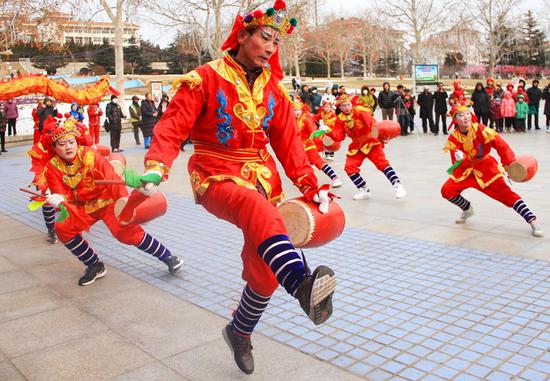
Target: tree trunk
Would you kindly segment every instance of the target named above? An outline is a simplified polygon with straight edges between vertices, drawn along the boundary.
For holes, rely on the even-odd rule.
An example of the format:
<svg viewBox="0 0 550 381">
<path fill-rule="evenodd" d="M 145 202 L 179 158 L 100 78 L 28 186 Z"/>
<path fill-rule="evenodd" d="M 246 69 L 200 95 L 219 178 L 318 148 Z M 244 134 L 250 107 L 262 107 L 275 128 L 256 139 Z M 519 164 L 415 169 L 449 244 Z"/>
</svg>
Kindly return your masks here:
<svg viewBox="0 0 550 381">
<path fill-rule="evenodd" d="M 366 80 L 368 76 L 367 75 L 367 54 L 365 50 L 363 50 L 362 58 L 363 62 L 363 79 Z"/>
<path fill-rule="evenodd" d="M 331 63 L 330 59 L 326 61 L 327 67 L 327 78 L 330 79 L 331 79 Z"/>
<path fill-rule="evenodd" d="M 299 78 L 300 76 L 300 71 L 299 62 L 298 53 L 296 49 L 293 49 L 293 59 L 294 67 L 296 75 L 295 74 L 296 78 Z"/>
<path fill-rule="evenodd" d="M 125 102 L 124 79 L 124 66 L 123 43 L 123 31 L 122 8 L 122 0 L 117 0 L 117 9 L 116 20 L 114 24 L 115 38 L 115 73 L 117 85 L 117 90 L 120 93 L 119 100 L 122 110 L 125 110 Z"/>
<path fill-rule="evenodd" d="M 345 77 L 344 72 L 344 64 L 345 62 L 343 57 L 341 55 L 340 60 L 340 66 L 341 74 L 341 78 L 343 81 Z"/>
</svg>

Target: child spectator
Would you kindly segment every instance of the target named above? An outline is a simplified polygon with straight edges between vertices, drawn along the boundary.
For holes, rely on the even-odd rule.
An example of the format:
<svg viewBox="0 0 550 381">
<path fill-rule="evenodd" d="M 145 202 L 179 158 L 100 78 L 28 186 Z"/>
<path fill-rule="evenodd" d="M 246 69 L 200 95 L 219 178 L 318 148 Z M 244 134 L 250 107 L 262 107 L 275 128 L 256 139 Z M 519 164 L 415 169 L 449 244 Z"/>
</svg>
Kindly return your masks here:
<svg viewBox="0 0 550 381">
<path fill-rule="evenodd" d="M 414 123 L 415 110 L 414 103 L 415 105 L 415 100 L 414 96 L 411 95 L 410 90 L 411 89 L 405 89 L 403 99 L 407 110 L 409 115 L 408 121 L 408 125 L 410 130 L 410 133 L 413 134 L 415 126 Z"/>
<path fill-rule="evenodd" d="M 489 114 L 489 119 L 490 123 L 489 126 L 490 128 L 498 130 L 498 132 L 502 132 L 502 120 L 500 107 L 500 103 L 501 103 L 499 98 L 495 98 L 494 95 L 490 95 Z"/>
<path fill-rule="evenodd" d="M 511 132 L 511 128 L 515 126 L 515 119 L 516 113 L 515 102 L 510 91 L 505 91 L 504 96 L 501 102 L 501 114 L 504 119 L 506 130 L 507 132 Z"/>
<path fill-rule="evenodd" d="M 526 132 L 526 120 L 529 109 L 524 97 L 523 93 L 518 95 L 518 100 L 516 104 L 516 131 L 521 132 Z"/>
</svg>

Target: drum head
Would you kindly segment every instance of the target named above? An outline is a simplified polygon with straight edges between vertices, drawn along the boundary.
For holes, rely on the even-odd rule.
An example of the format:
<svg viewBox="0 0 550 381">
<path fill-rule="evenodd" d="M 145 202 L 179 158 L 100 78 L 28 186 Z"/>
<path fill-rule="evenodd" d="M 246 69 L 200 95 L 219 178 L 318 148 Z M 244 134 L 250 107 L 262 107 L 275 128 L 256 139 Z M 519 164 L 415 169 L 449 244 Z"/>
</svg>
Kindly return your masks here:
<svg viewBox="0 0 550 381">
<path fill-rule="evenodd" d="M 334 144 L 334 140 L 328 136 L 326 135 L 324 135 L 322 139 L 323 144 L 326 146 L 330 146 Z"/>
<path fill-rule="evenodd" d="M 296 247 L 302 247 L 308 243 L 312 238 L 315 227 L 314 217 L 309 208 L 306 204 L 298 200 L 288 200 L 280 205 L 278 209 L 282 217 L 291 242 Z"/>
<path fill-rule="evenodd" d="M 127 225 L 128 223 L 129 222 L 120 221 L 120 215 L 125 207 L 127 203 L 128 199 L 128 197 L 120 197 L 115 203 L 114 208 L 114 212 L 115 216 L 121 225 Z"/>
<path fill-rule="evenodd" d="M 124 178 L 124 172 L 125 164 L 118 160 L 110 160 L 109 162 L 112 166 L 116 174 L 122 178 Z"/>
<path fill-rule="evenodd" d="M 528 174 L 528 171 L 526 167 L 520 163 L 516 162 L 513 162 L 508 168 L 508 172 L 510 179 L 516 182 L 523 182 L 526 178 Z"/>
</svg>

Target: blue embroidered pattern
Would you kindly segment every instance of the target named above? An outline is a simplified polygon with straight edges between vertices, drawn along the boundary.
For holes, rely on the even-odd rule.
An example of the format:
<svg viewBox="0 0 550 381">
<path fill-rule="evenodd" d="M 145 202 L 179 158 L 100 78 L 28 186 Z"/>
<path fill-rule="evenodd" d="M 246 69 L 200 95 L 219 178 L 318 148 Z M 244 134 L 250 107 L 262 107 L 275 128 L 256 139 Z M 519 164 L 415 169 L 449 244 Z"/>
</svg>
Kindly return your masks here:
<svg viewBox="0 0 550 381">
<path fill-rule="evenodd" d="M 263 130 L 266 131 L 269 127 L 268 122 L 269 124 L 272 120 L 274 116 L 274 112 L 273 110 L 275 105 L 275 101 L 274 97 L 272 93 L 269 94 L 268 103 L 268 113 L 267 117 L 265 117 L 262 123 Z"/>
<path fill-rule="evenodd" d="M 217 123 L 218 130 L 217 135 L 218 140 L 224 145 L 228 145 L 228 140 L 232 138 L 234 134 L 234 130 L 231 126 L 231 116 L 225 111 L 227 104 L 227 98 L 223 91 L 220 88 L 217 93 L 217 98 L 219 106 L 216 110 L 218 115 L 218 119 L 219 123 Z"/>
</svg>

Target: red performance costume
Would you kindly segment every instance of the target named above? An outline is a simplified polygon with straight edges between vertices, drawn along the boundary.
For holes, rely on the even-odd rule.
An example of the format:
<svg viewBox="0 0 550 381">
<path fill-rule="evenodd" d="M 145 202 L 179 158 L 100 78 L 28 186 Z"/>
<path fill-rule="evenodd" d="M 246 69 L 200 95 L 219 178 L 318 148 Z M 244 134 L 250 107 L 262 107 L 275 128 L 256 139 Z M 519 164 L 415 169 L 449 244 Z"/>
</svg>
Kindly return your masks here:
<svg viewBox="0 0 550 381">
<path fill-rule="evenodd" d="M 333 108 L 333 104 L 329 100 L 325 100 L 322 106 L 314 117 L 314 119 L 320 126 L 324 125 L 329 128 L 325 132 L 330 133 L 336 121 L 337 115 Z M 334 161 L 334 153 L 339 150 L 341 146 L 341 142 L 333 141 L 327 134 L 323 139 L 323 143 L 325 150 L 325 157 L 327 161 Z"/>
<path fill-rule="evenodd" d="M 101 126 L 100 121 L 103 112 L 98 104 L 93 104 L 89 106 L 87 111 L 89 119 L 89 132 L 93 139 L 93 144 L 99 144 L 100 136 L 100 130 Z"/>
<path fill-rule="evenodd" d="M 43 131 L 42 144 L 52 153 L 45 167 L 45 181 L 52 194 L 45 200 L 54 207 L 61 205 L 68 214 L 64 220 L 55 222 L 55 229 L 60 240 L 87 268 L 85 274 L 79 281 L 79 285 L 88 285 L 105 274 L 105 268 L 94 251 L 82 236 L 82 231 L 88 231 L 95 222 L 102 220 L 116 239 L 123 243 L 132 245 L 154 256 L 168 265 L 172 274 L 183 264 L 177 257 L 171 255 L 170 251 L 138 225 L 121 225 L 114 214 L 114 204 L 117 199 L 129 195 L 125 185 L 97 185 L 94 180 L 121 180 L 113 168 L 105 158 L 95 150 L 77 143 L 83 136 L 72 118 L 67 119 L 63 126 L 57 126 L 52 117 Z"/>
<path fill-rule="evenodd" d="M 353 196 L 353 200 L 369 199 L 371 193 L 360 173 L 360 168 L 364 160 L 367 158 L 388 178 L 394 188 L 395 194 L 397 198 L 401 198 L 405 196 L 406 192 L 402 185 L 398 176 L 386 158 L 384 152 L 384 143 L 372 136 L 372 127 L 375 122 L 371 113 L 361 106 L 352 106 L 352 100 L 347 96 L 343 94 L 338 102 L 342 112 L 337 117 L 332 133 L 327 134 L 336 141 L 343 141 L 347 135 L 353 140 L 348 148 L 345 169 L 346 172 L 355 185 L 360 191 Z"/>
<path fill-rule="evenodd" d="M 463 223 L 475 213 L 469 201 L 462 197 L 460 193 L 469 188 L 473 188 L 513 209 L 523 217 L 531 226 L 533 235 L 542 237 L 543 231 L 535 224 L 536 218 L 518 194 L 512 191 L 505 181 L 503 173 L 496 160 L 490 153 L 492 149 L 496 150 L 501 160 L 502 164 L 506 167 L 514 161 L 515 155 L 511 148 L 496 131 L 481 124 L 471 122 L 469 106 L 464 105 L 453 108 L 451 113 L 457 126 L 449 137 L 443 150 L 450 153 L 453 166 L 449 169 L 450 177 L 441 188 L 441 193 L 444 198 L 461 208 L 463 212 L 455 223 Z"/>
<path fill-rule="evenodd" d="M 331 186 L 334 188 L 342 186 L 342 181 L 338 178 L 335 172 L 321 157 L 317 149 L 317 145 L 312 138 L 312 136 L 317 130 L 314 119 L 309 111 L 309 107 L 298 101 L 293 104 L 297 118 L 297 124 L 303 144 L 304 149 L 307 155 L 309 162 L 327 175 L 331 180 Z"/>
<path fill-rule="evenodd" d="M 267 305 L 272 294 L 279 284 L 299 300 L 301 306 L 315 324 L 324 322 L 332 313 L 332 296 L 335 285 L 334 272 L 327 267 L 319 266 L 311 275 L 306 272 L 303 260 L 290 242 L 281 217 L 275 205 L 283 199 L 281 180 L 274 159 L 265 147 L 270 143 L 286 174 L 308 198 L 319 197 L 317 179 L 310 165 L 297 129 L 294 113 L 285 90 L 279 83 L 283 75 L 278 56 L 278 34 L 290 34 L 298 22 L 286 18 L 284 1 L 277 0 L 274 6 L 264 12 L 257 10 L 244 16 L 237 16 L 232 32 L 221 48 L 226 52 L 224 57 L 201 66 L 179 79 L 179 89 L 154 130 L 154 138 L 145 159 L 146 176 L 155 173 L 166 176 L 170 167 L 180 151 L 180 143 L 192 135 L 195 151 L 188 163 L 191 183 L 197 202 L 214 215 L 239 227 L 244 234 L 244 245 L 241 255 L 243 266 L 242 278 L 247 282 L 232 322 L 221 331 L 240 370 L 245 373 L 252 373 L 254 368 L 249 337 Z M 150 182 L 143 187 L 147 189 L 154 184 Z"/>
</svg>

